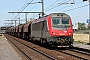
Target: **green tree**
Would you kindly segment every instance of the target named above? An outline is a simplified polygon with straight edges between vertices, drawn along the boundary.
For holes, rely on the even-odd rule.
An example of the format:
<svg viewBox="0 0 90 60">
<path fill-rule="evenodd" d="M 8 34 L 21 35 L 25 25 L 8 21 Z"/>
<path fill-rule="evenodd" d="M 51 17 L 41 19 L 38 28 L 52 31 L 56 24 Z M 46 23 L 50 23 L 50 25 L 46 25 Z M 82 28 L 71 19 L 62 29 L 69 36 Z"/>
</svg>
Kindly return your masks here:
<svg viewBox="0 0 90 60">
<path fill-rule="evenodd" d="M 87 28 L 86 29 L 86 25 L 87 24 L 83 23 L 78 22 L 78 29 L 81 30 L 86 30 Z"/>
<path fill-rule="evenodd" d="M 90 30 L 90 24 L 89 22 L 87 30 Z"/>
</svg>

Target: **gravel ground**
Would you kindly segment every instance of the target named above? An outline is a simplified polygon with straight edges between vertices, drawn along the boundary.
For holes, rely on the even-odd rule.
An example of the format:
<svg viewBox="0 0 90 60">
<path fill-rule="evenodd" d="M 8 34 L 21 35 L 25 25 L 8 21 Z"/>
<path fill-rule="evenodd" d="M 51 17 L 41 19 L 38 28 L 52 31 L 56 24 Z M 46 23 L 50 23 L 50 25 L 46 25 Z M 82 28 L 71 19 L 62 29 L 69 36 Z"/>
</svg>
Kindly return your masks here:
<svg viewBox="0 0 90 60">
<path fill-rule="evenodd" d="M 90 50 L 90 45 L 86 45 L 79 43 L 74 43 L 73 46 L 76 47 L 82 48 Z"/>
</svg>

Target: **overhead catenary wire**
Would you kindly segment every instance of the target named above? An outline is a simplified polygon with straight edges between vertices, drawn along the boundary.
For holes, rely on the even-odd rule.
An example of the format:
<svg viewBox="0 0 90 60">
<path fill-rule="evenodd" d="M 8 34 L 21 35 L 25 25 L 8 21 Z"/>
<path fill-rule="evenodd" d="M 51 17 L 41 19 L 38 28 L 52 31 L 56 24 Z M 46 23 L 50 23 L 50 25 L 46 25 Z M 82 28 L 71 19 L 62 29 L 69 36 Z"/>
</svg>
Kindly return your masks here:
<svg viewBox="0 0 90 60">
<path fill-rule="evenodd" d="M 53 11 L 61 10 L 69 7 L 70 8 L 72 6 L 83 3 L 84 2 L 79 2 L 77 3 L 73 4 L 75 5 L 70 5 L 65 7 L 54 10 Z"/>
<path fill-rule="evenodd" d="M 16 10 L 15 11 L 21 10 L 20 11 L 25 7 L 25 6 L 28 1 L 29 0 L 26 0 L 23 6 L 20 8 Z"/>
<path fill-rule="evenodd" d="M 54 6 L 55 7 L 57 5 L 53 5 L 59 1 L 57 0 L 50 5 L 43 10 L 48 10 L 49 7 L 49 9 L 52 8 Z M 62 3 L 68 2 L 72 0 L 65 1 L 67 0 L 64 0 Z"/>
<path fill-rule="evenodd" d="M 53 5 L 59 1 L 57 0 L 55 1 L 50 5 L 43 10 L 45 10 L 49 8 L 53 8 L 51 7 L 55 6 Z M 69 1 L 64 0 L 62 3 L 66 1 L 67 2 Z M 72 0 L 68 0 L 70 1 Z M 37 14 L 36 16 L 38 16 Z"/>
<path fill-rule="evenodd" d="M 58 0 L 55 1 L 55 2 L 46 8 L 46 9 L 56 3 Z M 31 11 L 34 7 L 35 9 L 36 4 L 32 9 L 31 7 Z M 33 17 L 37 16 L 39 15 L 36 15 Z"/>
<path fill-rule="evenodd" d="M 21 12 L 28 6 L 30 5 L 28 3 L 21 11 L 20 9 Z M 15 18 L 11 20 L 14 20 L 19 14 L 19 13 L 14 17 Z M 33 0 L 28 1 L 31 3 Z"/>
<path fill-rule="evenodd" d="M 27 3 L 28 0 L 26 0 L 26 1 L 23 7 L 22 7 L 22 9 L 20 10 L 22 12 L 29 4 L 28 4 L 25 6 L 26 3 Z M 51 6 L 54 5 L 58 0 L 55 1 L 52 5 L 50 5 Z M 19 15 L 19 13 L 15 17 L 13 20 Z M 30 4 L 33 0 L 30 0 Z M 68 1 L 65 0 L 63 2 L 65 1 L 68 2 Z M 32 9 L 35 8 L 34 7 Z M 70 0 L 69 0 L 70 1 Z M 52 9 L 52 8 L 51 8 Z"/>
<path fill-rule="evenodd" d="M 24 8 L 28 1 L 29 0 L 26 0 L 25 4 L 23 6 L 20 11 Z"/>
<path fill-rule="evenodd" d="M 50 8 L 45 11 L 49 11 L 57 7 L 62 5 L 64 3 L 71 1 L 72 0 L 66 1 L 66 0 L 62 2 L 61 3 L 61 4 L 57 5 L 57 4 L 51 7 L 48 7 Z"/>
<path fill-rule="evenodd" d="M 57 5 L 56 5 L 53 7 L 53 5 L 57 2 L 59 1 L 57 0 L 56 1 L 46 8 L 45 9 L 52 7 L 50 8 L 52 8 L 57 7 L 61 5 L 63 4 Z M 70 1 L 72 0 L 65 1 L 67 0 L 65 0 L 61 3 L 66 3 Z M 75 2 L 74 0 L 72 1 Z"/>
<path fill-rule="evenodd" d="M 89 6 L 89 4 L 86 5 L 74 8 L 67 10 L 61 12 L 64 12 L 69 11 L 77 9 L 84 7 Z"/>
<path fill-rule="evenodd" d="M 65 12 L 77 9 L 85 7 L 89 5 L 88 3 L 88 5 L 84 5 L 79 7 L 73 8 L 63 11 L 61 12 Z M 75 6 L 73 5 L 69 5 L 69 6 L 58 9 L 56 10 L 58 10 L 70 7 L 71 6 Z M 82 3 L 84 1 L 76 3 L 75 4 L 75 5 L 78 4 Z M 56 11 L 55 9 L 54 11 Z M 52 9 L 51 8 L 51 10 L 52 10 Z M 49 11 L 50 11 L 50 10 L 49 9 Z"/>
<path fill-rule="evenodd" d="M 44 9 L 47 9 L 53 6 L 58 0 L 57 0 L 49 6 Z"/>
<path fill-rule="evenodd" d="M 21 12 L 28 6 L 30 5 L 28 3 L 21 11 Z M 30 4 L 32 1 L 34 0 L 30 0 Z"/>
<path fill-rule="evenodd" d="M 51 8 L 47 10 L 44 11 L 46 12 L 51 10 L 57 7 L 62 5 L 62 3 L 65 3 L 70 1 L 72 0 L 65 1 L 67 0 L 64 0 L 61 4 L 57 5 L 53 5 L 56 3 L 57 3 L 58 0 L 56 0 L 56 1 L 46 8 L 46 10 L 49 6 Z M 23 7 L 24 8 L 20 11 L 22 12 L 29 4 L 28 4 L 25 6 L 25 4 L 26 4 L 28 0 L 25 2 L 24 6 L 26 7 Z M 64 7 L 66 8 L 74 5 L 69 5 L 71 6 Z M 31 3 L 33 0 L 30 0 Z M 32 10 L 36 5 L 31 9 Z M 14 18 L 15 19 L 19 14 Z M 70 10 L 74 10 L 72 9 L 74 8 L 70 9 Z M 79 4 L 78 2 L 77 4 Z M 78 9 L 78 8 L 77 7 L 77 9 Z M 67 11 L 68 11 L 68 10 L 67 9 Z"/>
<path fill-rule="evenodd" d="M 84 3 L 82 2 L 77 2 L 79 3 L 75 3 L 74 5 L 70 5 L 62 8 L 61 9 L 67 8 L 75 5 L 77 4 Z"/>
<path fill-rule="evenodd" d="M 29 0 L 26 0 L 23 6 L 23 7 L 20 8 L 20 11 L 23 9 L 28 1 Z M 16 12 L 18 10 L 17 8 Z M 18 15 L 19 15 L 19 14 L 18 13 Z M 13 18 L 12 17 L 12 19 L 13 19 Z"/>
<path fill-rule="evenodd" d="M 57 0 L 56 1 L 46 8 L 44 9 L 47 10 L 53 7 L 54 6 L 56 6 L 54 4 L 59 1 Z M 67 1 L 65 0 L 62 2 Z"/>
</svg>

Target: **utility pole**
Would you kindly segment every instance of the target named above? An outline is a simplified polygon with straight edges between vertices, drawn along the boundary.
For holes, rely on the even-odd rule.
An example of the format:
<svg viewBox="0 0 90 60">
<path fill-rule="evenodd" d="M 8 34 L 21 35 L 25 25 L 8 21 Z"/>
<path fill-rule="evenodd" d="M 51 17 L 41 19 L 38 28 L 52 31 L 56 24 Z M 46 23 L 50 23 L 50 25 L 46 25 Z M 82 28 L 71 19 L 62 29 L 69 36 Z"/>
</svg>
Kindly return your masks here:
<svg viewBox="0 0 90 60">
<path fill-rule="evenodd" d="M 15 28 L 16 26 L 16 21 L 18 20 L 14 20 L 15 22 Z"/>
<path fill-rule="evenodd" d="M 20 14 L 18 18 L 19 20 L 19 26 L 20 24 L 20 20 L 21 22 L 20 18 Z"/>
<path fill-rule="evenodd" d="M 25 13 L 26 19 L 26 24 L 27 22 L 27 13 Z"/>
<path fill-rule="evenodd" d="M 42 0 L 42 16 L 44 16 L 44 0 Z"/>
<path fill-rule="evenodd" d="M 20 24 L 20 17 L 18 18 L 19 20 L 19 26 Z"/>
</svg>

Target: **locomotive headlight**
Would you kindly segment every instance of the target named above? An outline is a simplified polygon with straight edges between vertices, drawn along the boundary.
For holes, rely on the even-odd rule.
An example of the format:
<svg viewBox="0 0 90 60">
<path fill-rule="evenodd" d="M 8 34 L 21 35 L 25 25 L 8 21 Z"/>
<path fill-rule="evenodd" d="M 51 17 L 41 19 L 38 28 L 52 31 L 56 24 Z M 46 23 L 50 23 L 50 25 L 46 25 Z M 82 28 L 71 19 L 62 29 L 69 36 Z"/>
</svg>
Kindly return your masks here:
<svg viewBox="0 0 90 60">
<path fill-rule="evenodd" d="M 57 35 L 57 34 L 53 32 L 53 35 Z"/>
<path fill-rule="evenodd" d="M 68 34 L 71 35 L 71 33 Z"/>
<path fill-rule="evenodd" d="M 57 34 L 56 33 L 56 35 L 57 35 Z"/>
<path fill-rule="evenodd" d="M 55 35 L 54 31 L 53 34 Z"/>
</svg>

